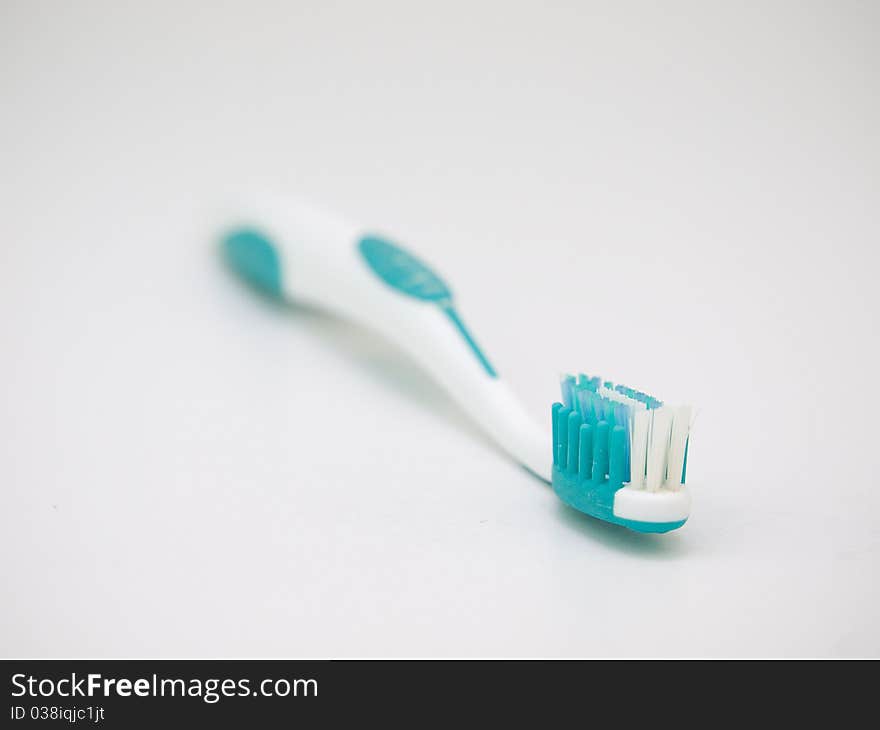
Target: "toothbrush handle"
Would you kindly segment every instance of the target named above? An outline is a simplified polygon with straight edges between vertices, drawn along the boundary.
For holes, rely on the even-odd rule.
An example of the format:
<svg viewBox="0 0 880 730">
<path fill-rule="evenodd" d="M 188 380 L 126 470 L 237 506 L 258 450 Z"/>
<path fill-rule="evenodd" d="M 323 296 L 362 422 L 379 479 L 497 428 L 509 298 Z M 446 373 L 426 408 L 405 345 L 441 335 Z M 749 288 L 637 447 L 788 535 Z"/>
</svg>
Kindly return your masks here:
<svg viewBox="0 0 880 730">
<path fill-rule="evenodd" d="M 225 237 L 225 245 L 235 267 L 279 296 L 323 308 L 379 333 L 407 353 L 435 379 L 503 450 L 537 475 L 549 482 L 552 459 L 550 433 L 534 422 L 502 380 L 465 325 L 447 285 L 424 264 L 393 243 L 307 205 L 289 200 L 264 197 L 247 206 Z"/>
</svg>

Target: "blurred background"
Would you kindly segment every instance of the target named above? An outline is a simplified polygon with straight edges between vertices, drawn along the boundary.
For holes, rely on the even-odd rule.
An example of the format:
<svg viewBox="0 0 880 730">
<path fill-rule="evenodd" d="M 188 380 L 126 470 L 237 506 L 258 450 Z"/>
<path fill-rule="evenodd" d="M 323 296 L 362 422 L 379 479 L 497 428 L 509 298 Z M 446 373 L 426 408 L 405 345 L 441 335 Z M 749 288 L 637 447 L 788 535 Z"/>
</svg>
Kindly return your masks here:
<svg viewBox="0 0 880 730">
<path fill-rule="evenodd" d="M 370 2 L 0 2 L 0 628 L 3 656 L 851 656 L 880 654 L 880 491 L 873 459 L 877 430 L 877 319 L 880 6 L 871 2 Z M 500 372 L 539 419 L 548 413 L 562 370 L 598 373 L 699 408 L 688 468 L 696 503 L 688 526 L 667 537 L 640 537 L 572 513 L 545 487 L 499 454 L 430 382 L 386 345 L 333 319 L 258 298 L 223 266 L 216 241 L 239 189 L 254 184 L 302 195 L 395 238 L 433 264 L 453 285 L 464 317 Z M 331 434 L 342 416 L 352 431 L 343 459 Z"/>
</svg>

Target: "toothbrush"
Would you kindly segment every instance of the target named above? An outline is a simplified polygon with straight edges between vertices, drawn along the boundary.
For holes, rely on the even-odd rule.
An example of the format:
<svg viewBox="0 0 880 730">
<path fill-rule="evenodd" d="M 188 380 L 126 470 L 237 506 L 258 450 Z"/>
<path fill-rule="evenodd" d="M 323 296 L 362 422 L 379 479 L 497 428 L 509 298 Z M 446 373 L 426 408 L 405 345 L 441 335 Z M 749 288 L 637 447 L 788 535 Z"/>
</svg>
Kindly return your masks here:
<svg viewBox="0 0 880 730">
<path fill-rule="evenodd" d="M 397 345 L 423 367 L 505 452 L 542 480 L 552 483 L 555 492 L 567 505 L 596 518 L 640 532 L 664 533 L 682 526 L 690 514 L 690 495 L 684 483 L 692 408 L 673 407 L 635 389 L 584 375 L 561 378 L 562 399 L 551 407 L 551 430 L 533 420 L 501 378 L 464 323 L 448 285 L 424 263 L 389 239 L 298 201 L 263 196 L 244 207 L 222 236 L 225 255 L 235 270 L 254 285 L 277 297 L 314 305 L 369 328 Z"/>
</svg>

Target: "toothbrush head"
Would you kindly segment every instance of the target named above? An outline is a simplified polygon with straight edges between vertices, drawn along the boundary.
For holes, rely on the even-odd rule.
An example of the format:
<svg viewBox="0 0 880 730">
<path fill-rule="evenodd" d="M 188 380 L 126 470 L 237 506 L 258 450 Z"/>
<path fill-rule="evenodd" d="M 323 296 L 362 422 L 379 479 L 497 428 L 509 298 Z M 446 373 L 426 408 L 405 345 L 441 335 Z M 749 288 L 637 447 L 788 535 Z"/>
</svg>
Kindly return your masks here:
<svg viewBox="0 0 880 730">
<path fill-rule="evenodd" d="M 692 409 L 688 406 L 672 407 L 640 391 L 593 377 L 565 375 L 561 380 L 562 402 L 554 403 L 552 408 L 553 450 L 552 484 L 555 492 L 566 504 L 593 517 L 620 525 L 639 532 L 664 533 L 681 527 L 689 517 L 690 497 L 685 485 L 688 440 L 692 419 Z"/>
</svg>

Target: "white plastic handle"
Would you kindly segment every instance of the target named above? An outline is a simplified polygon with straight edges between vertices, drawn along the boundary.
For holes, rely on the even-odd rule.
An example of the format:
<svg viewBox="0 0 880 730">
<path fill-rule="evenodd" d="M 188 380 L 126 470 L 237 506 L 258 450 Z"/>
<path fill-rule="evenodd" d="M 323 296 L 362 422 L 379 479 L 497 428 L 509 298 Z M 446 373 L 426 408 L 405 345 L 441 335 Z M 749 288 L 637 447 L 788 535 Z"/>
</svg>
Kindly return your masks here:
<svg viewBox="0 0 880 730">
<path fill-rule="evenodd" d="M 549 431 L 534 421 L 495 372 L 459 319 L 451 297 L 434 296 L 431 284 L 433 274 L 427 267 L 415 268 L 403 282 L 392 281 L 401 263 L 405 274 L 407 264 L 413 262 L 406 252 L 360 228 L 303 203 L 286 199 L 263 196 L 242 208 L 237 227 L 257 231 L 271 243 L 278 260 L 281 293 L 291 300 L 304 302 L 332 312 L 379 333 L 405 351 L 432 376 L 503 450 L 539 477 L 551 481 L 552 441 Z M 433 279 L 442 288 L 442 280 Z"/>
</svg>

